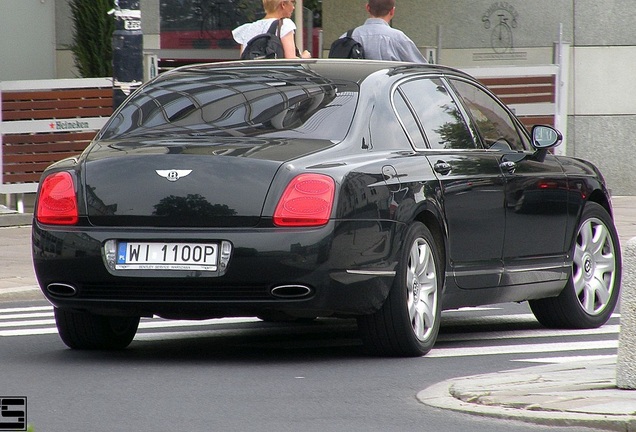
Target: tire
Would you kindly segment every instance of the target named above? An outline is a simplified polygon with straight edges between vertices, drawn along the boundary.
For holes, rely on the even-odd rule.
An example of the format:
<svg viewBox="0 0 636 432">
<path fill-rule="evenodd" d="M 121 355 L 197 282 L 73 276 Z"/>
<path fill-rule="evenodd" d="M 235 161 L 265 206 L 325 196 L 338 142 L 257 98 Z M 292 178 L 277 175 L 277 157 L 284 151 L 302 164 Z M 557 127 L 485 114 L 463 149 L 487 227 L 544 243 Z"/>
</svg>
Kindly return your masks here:
<svg viewBox="0 0 636 432">
<path fill-rule="evenodd" d="M 88 350 L 113 350 L 126 348 L 131 342 L 136 334 L 140 319 L 139 317 L 106 316 L 55 308 L 54 313 L 59 334 L 63 342 L 70 348 Z"/>
<path fill-rule="evenodd" d="M 411 357 L 424 355 L 431 350 L 438 336 L 441 317 L 441 292 L 443 284 L 443 268 L 438 247 L 429 229 L 423 223 L 415 222 L 408 229 L 398 263 L 395 281 L 383 306 L 374 314 L 358 317 L 358 326 L 360 335 L 368 351 L 375 355 Z"/>
<path fill-rule="evenodd" d="M 616 306 L 619 296 L 621 273 L 621 254 L 618 236 L 613 220 L 603 207 L 593 202 L 589 202 L 585 205 L 579 225 L 572 253 L 573 261 L 571 274 L 565 287 L 558 297 L 548 298 L 529 301 L 530 308 L 537 319 L 542 325 L 552 328 L 561 328 L 582 329 L 599 327 L 608 321 Z"/>
</svg>

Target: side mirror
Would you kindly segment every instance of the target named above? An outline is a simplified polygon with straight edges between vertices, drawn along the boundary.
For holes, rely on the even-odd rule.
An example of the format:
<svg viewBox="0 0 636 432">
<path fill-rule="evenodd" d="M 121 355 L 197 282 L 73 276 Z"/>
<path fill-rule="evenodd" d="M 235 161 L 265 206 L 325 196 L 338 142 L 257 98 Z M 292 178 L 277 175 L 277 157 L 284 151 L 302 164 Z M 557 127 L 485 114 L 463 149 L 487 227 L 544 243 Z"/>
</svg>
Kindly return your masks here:
<svg viewBox="0 0 636 432">
<path fill-rule="evenodd" d="M 533 146 L 537 149 L 547 149 L 556 146 L 561 143 L 562 139 L 561 133 L 555 129 L 549 126 L 539 125 L 535 125 L 532 129 L 532 142 Z"/>
</svg>

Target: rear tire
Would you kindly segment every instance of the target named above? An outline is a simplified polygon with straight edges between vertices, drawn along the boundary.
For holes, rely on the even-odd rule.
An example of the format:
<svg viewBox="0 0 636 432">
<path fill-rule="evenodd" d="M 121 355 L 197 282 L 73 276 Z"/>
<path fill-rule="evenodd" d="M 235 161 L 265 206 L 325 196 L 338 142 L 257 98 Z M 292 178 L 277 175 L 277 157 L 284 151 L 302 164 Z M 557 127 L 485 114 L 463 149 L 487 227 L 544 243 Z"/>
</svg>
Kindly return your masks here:
<svg viewBox="0 0 636 432">
<path fill-rule="evenodd" d="M 383 306 L 376 313 L 359 317 L 358 322 L 359 331 L 365 345 L 372 354 L 379 355 L 408 357 L 425 355 L 434 345 L 438 335 L 441 317 L 441 291 L 443 284 L 443 269 L 438 248 L 432 234 L 424 224 L 416 222 L 409 227 L 403 246 L 394 284 Z"/>
<path fill-rule="evenodd" d="M 128 346 L 136 334 L 140 319 L 139 317 L 126 317 L 97 315 L 86 312 L 81 312 L 55 308 L 54 313 L 59 334 L 62 340 L 69 348 L 89 350 L 111 350 L 122 349 Z"/>
<path fill-rule="evenodd" d="M 530 308 L 539 322 L 546 327 L 582 329 L 599 327 L 608 321 L 616 306 L 619 295 L 621 275 L 621 254 L 618 236 L 612 218 L 602 206 L 590 201 L 584 208 L 578 228 L 573 251 L 573 261 L 572 272 L 566 286 L 558 297 L 529 301 Z"/>
</svg>

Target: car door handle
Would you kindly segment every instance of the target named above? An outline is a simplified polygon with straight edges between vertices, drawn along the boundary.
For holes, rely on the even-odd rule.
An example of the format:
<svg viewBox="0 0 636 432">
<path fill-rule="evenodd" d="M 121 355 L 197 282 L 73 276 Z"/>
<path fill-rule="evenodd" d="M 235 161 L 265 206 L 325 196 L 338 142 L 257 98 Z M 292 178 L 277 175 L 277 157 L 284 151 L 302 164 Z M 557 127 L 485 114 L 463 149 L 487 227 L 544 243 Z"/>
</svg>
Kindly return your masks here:
<svg viewBox="0 0 636 432">
<path fill-rule="evenodd" d="M 515 162 L 511 161 L 504 161 L 500 163 L 500 168 L 505 172 L 507 172 L 511 174 L 514 173 L 515 169 L 516 169 L 517 165 Z"/>
<path fill-rule="evenodd" d="M 451 170 L 451 168 L 452 168 L 450 164 L 443 161 L 439 161 L 434 164 L 434 170 L 438 173 L 444 175 L 448 174 Z"/>
</svg>

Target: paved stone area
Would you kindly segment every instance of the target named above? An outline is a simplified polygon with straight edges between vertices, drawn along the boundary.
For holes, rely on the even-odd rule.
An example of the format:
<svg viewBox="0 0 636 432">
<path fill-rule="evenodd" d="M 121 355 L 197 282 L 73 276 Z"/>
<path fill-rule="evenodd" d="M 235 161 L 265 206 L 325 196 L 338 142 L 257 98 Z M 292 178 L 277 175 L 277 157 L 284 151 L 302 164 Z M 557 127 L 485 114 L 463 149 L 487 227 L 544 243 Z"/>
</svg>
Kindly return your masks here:
<svg viewBox="0 0 636 432">
<path fill-rule="evenodd" d="M 636 431 L 636 391 L 618 389 L 616 385 L 616 355 L 585 362 L 573 362 L 524 368 L 488 374 L 456 378 L 439 383 L 419 392 L 417 397 L 420 402 L 430 406 L 484 416 L 554 426 L 572 426 L 592 428 L 596 430 L 625 431 Z"/>
</svg>

